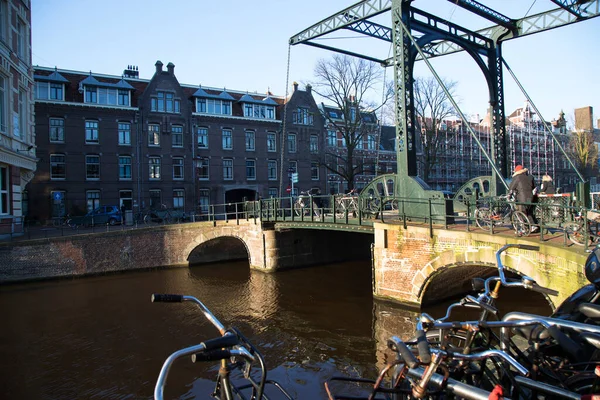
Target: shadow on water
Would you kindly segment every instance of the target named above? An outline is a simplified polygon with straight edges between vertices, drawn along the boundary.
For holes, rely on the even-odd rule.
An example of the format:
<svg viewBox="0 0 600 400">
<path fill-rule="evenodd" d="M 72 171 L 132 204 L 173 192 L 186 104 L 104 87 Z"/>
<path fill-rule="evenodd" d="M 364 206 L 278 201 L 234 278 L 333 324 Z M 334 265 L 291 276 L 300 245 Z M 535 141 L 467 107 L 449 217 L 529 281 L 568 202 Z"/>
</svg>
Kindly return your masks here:
<svg viewBox="0 0 600 400">
<path fill-rule="evenodd" d="M 176 350 L 216 336 L 217 332 L 193 304 L 151 304 L 151 293 L 179 293 L 198 297 L 227 326 L 234 324 L 259 348 L 265 357 L 270 379 L 278 380 L 296 399 L 327 398 L 322 384 L 332 376 L 361 376 L 373 378 L 386 360 L 385 343 L 391 334 L 406 337 L 412 333 L 415 313 L 385 302 L 373 301 L 371 293 L 371 267 L 368 261 L 334 264 L 267 274 L 249 270 L 248 261 L 243 261 L 69 280 L 0 286 L 0 307 L 3 327 L 0 331 L 0 397 L 12 399 L 63 399 L 86 398 L 109 399 L 151 399 L 158 373 L 166 357 Z M 218 366 L 211 364 L 194 364 L 184 359 L 176 362 L 171 371 L 164 398 L 206 398 L 212 391 Z"/>
</svg>

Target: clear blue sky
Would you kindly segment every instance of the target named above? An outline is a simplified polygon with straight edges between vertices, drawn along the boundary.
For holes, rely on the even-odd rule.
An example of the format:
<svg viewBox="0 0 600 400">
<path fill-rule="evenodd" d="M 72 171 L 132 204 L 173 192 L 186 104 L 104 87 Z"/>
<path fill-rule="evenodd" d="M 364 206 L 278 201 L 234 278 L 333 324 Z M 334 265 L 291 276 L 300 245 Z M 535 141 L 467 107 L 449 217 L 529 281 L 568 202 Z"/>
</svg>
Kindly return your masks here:
<svg viewBox="0 0 600 400">
<path fill-rule="evenodd" d="M 130 64 L 139 66 L 141 78 L 151 79 L 156 60 L 175 63 L 175 75 L 181 83 L 265 93 L 268 88 L 277 95 L 285 95 L 289 37 L 356 2 L 339 0 L 305 0 L 297 2 L 282 0 L 262 0 L 258 1 L 222 0 L 209 2 L 198 0 L 173 0 L 168 2 L 155 0 L 32 0 L 32 36 L 34 65 L 118 75 Z M 505 42 L 503 51 L 506 61 L 528 92 L 546 120 L 554 119 L 562 109 L 569 118 L 577 107 L 594 106 L 594 125 L 600 117 L 600 17 L 581 23 Z M 458 82 L 457 96 L 462 110 L 466 115 L 486 114 L 488 101 L 485 80 L 473 61 L 464 55 L 450 55 L 433 60 L 439 76 Z M 304 45 L 291 47 L 289 88 L 293 81 L 305 82 L 312 80 L 315 62 L 320 58 L 329 58 L 334 53 Z M 490 22 L 473 18 L 447 0 L 414 0 L 414 6 L 473 29 L 489 26 Z M 557 7 L 548 0 L 480 0 L 485 4 L 514 18 Z M 526 100 L 509 75 L 505 73 L 505 102 L 507 115 Z M 426 66 L 421 62 L 415 67 L 415 75 L 427 75 Z M 390 49 L 387 44 L 377 55 L 386 59 Z"/>
</svg>

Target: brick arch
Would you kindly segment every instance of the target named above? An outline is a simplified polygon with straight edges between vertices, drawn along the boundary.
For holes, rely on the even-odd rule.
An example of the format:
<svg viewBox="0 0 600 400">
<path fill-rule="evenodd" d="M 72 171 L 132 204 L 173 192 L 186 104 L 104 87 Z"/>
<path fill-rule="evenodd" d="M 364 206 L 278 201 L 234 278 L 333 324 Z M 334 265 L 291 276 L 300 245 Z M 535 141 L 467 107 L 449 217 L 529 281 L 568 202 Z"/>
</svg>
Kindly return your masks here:
<svg viewBox="0 0 600 400">
<path fill-rule="evenodd" d="M 255 248 L 249 244 L 253 238 L 249 235 L 247 230 L 223 227 L 225 228 L 210 230 L 205 230 L 193 237 L 184 249 L 184 253 L 187 259 L 189 260 L 190 255 L 194 249 L 213 240 L 226 237 L 234 238 L 239 240 L 245 248 L 248 255 L 249 264 L 250 266 L 261 265 L 263 257 L 261 253 Z"/>
<path fill-rule="evenodd" d="M 502 245 L 469 248 L 465 253 L 458 253 L 454 250 L 447 250 L 441 253 L 430 262 L 417 271 L 412 281 L 412 291 L 415 301 L 421 304 L 427 289 L 439 273 L 445 270 L 458 267 L 469 267 L 473 268 L 486 267 L 497 269 L 496 252 Z M 556 288 L 548 283 L 548 277 L 539 267 L 541 252 L 511 248 L 503 257 L 502 261 L 506 271 L 514 273 L 520 276 L 526 275 L 532 277 L 539 285 Z M 572 293 L 562 293 L 558 296 L 547 296 L 554 307 L 558 306 L 563 299 Z M 475 277 L 477 273 L 470 272 L 468 279 Z"/>
</svg>

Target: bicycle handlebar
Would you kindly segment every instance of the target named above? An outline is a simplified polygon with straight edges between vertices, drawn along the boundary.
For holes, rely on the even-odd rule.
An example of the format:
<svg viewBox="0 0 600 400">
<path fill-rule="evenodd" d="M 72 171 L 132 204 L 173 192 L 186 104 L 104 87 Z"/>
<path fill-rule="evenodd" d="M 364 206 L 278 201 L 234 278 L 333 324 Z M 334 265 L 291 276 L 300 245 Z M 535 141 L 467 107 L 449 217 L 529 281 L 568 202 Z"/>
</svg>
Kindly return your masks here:
<svg viewBox="0 0 600 400">
<path fill-rule="evenodd" d="M 184 302 L 189 301 L 194 303 L 198 305 L 205 316 L 219 331 L 221 335 L 225 335 L 226 329 L 224 326 L 211 312 L 201 301 L 196 298 L 192 296 L 179 295 L 175 294 L 152 294 L 151 299 L 152 302 Z"/>
</svg>

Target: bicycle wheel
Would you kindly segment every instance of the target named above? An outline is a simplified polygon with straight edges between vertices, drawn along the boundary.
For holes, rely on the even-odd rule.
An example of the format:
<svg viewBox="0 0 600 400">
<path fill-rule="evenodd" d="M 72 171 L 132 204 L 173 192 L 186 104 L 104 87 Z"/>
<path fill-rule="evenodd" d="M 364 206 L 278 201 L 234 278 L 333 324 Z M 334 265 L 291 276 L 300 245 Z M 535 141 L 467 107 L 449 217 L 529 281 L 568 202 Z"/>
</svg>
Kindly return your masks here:
<svg viewBox="0 0 600 400">
<path fill-rule="evenodd" d="M 487 231 L 491 231 L 492 219 L 492 214 L 489 208 L 476 208 L 474 215 L 475 221 L 478 227 L 483 230 Z"/>
<path fill-rule="evenodd" d="M 369 198 L 371 199 L 366 199 L 366 211 L 374 213 L 379 211 L 381 202 L 380 199 L 376 198 Z"/>
<path fill-rule="evenodd" d="M 568 237 L 571 242 L 577 245 L 584 246 L 585 244 L 585 233 L 582 224 L 577 222 L 570 222 L 564 225 L 564 230 Z"/>
<path fill-rule="evenodd" d="M 388 203 L 390 207 L 391 210 L 398 210 L 398 200 L 390 200 Z"/>
<path fill-rule="evenodd" d="M 336 214 L 340 215 L 338 216 L 342 216 L 345 214 L 346 210 L 343 200 L 339 199 L 337 200 L 336 201 Z"/>
<path fill-rule="evenodd" d="M 298 216 L 302 216 L 304 212 L 304 210 L 303 203 L 296 201 L 294 204 L 294 211 L 297 217 Z"/>
<path fill-rule="evenodd" d="M 524 237 L 528 236 L 531 232 L 531 226 L 529 221 L 525 213 L 521 211 L 515 210 L 511 216 L 511 222 L 515 231 L 516 235 L 520 237 Z"/>
<path fill-rule="evenodd" d="M 142 222 L 145 224 L 149 224 L 151 221 L 151 216 L 148 212 L 147 214 L 143 214 L 142 218 Z"/>
</svg>

